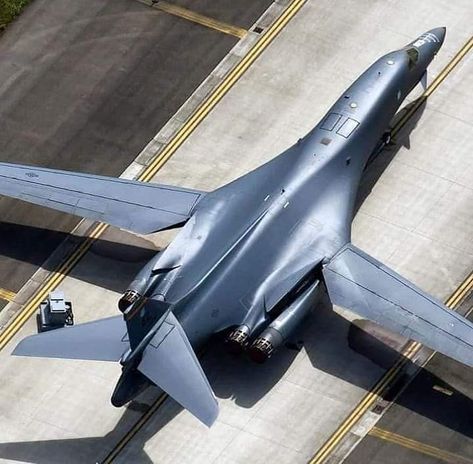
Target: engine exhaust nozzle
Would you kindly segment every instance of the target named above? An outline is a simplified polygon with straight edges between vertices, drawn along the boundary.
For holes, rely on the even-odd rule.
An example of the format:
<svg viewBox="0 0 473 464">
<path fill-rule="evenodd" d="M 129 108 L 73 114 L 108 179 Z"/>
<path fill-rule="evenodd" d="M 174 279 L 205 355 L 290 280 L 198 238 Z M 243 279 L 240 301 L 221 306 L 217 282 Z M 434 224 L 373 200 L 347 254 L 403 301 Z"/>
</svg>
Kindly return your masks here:
<svg viewBox="0 0 473 464">
<path fill-rule="evenodd" d="M 142 295 L 134 290 L 128 289 L 119 300 L 118 305 L 119 310 L 123 313 L 128 308 L 132 305 L 142 297 Z"/>
<path fill-rule="evenodd" d="M 249 348 L 248 353 L 251 359 L 258 363 L 262 363 L 272 356 L 276 349 L 286 342 L 303 320 L 317 303 L 320 295 L 320 281 L 316 280 L 307 288 L 277 317 L 271 323 L 254 341 Z"/>
<path fill-rule="evenodd" d="M 245 350 L 249 342 L 250 334 L 250 328 L 246 325 L 240 325 L 231 332 L 228 336 L 226 340 L 226 345 L 229 352 L 234 354 L 238 354 Z"/>
</svg>

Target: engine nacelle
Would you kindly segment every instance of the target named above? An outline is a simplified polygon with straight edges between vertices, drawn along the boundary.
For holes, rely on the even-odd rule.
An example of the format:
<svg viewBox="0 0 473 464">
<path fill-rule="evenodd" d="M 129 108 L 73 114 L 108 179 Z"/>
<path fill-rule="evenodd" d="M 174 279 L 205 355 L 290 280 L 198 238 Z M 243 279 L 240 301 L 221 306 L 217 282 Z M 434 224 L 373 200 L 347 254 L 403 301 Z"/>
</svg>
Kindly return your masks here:
<svg viewBox="0 0 473 464">
<path fill-rule="evenodd" d="M 320 286 L 320 281 L 315 281 L 297 297 L 297 299 L 291 304 L 277 317 L 270 324 L 254 341 L 251 345 L 248 351 L 251 359 L 256 362 L 261 363 L 267 360 L 291 335 L 316 304 L 321 292 Z"/>
<path fill-rule="evenodd" d="M 153 271 L 157 262 L 160 257 L 160 253 L 158 253 L 142 268 L 128 287 L 128 288 L 118 302 L 118 307 L 121 312 L 123 312 L 146 294 L 150 289 L 154 287 L 160 274 L 154 274 Z"/>
</svg>

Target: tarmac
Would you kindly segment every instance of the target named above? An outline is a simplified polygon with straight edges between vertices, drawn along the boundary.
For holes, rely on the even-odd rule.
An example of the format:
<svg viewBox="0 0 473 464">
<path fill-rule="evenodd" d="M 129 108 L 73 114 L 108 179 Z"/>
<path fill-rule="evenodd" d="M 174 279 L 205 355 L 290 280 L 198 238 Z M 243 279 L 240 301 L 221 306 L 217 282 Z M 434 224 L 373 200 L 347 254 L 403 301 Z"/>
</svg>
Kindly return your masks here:
<svg viewBox="0 0 473 464">
<path fill-rule="evenodd" d="M 404 45 L 431 27 L 447 26 L 447 39 L 428 72 L 435 77 L 470 37 L 471 14 L 467 0 L 446 6 L 440 0 L 415 2 L 337 4 L 327 1 L 308 1 L 166 163 L 152 181 L 208 190 L 214 189 L 272 158 L 312 128 L 346 87 L 378 56 Z M 304 344 L 301 351 L 282 350 L 262 367 L 226 354 L 216 342 L 204 355 L 202 363 L 220 403 L 220 417 L 209 430 L 171 400 L 166 400 L 112 461 L 127 463 L 214 463 L 307 463 L 390 366 L 406 341 L 378 331 L 337 307 L 333 312 L 326 304 L 317 309 L 300 334 Z M 377 158 L 368 170 L 360 195 L 360 206 L 353 225 L 353 242 L 443 301 L 454 291 L 473 268 L 471 203 L 473 197 L 472 110 L 468 100 L 472 77 L 473 60 L 471 53 L 462 60 L 398 136 L 395 144 Z M 8 355 L 17 341 L 37 329 L 31 318 L 0 353 L 0 462 L 64 463 L 107 462 L 107 457 L 160 394 L 151 389 L 125 409 L 114 409 L 108 401 L 120 370 L 118 364 L 13 358 Z M 73 302 L 77 323 L 117 314 L 116 302 L 133 275 L 152 253 L 170 241 L 170 232 L 142 238 L 109 228 L 59 286 Z M 433 433 L 429 424 L 414 430 L 394 427 L 409 418 L 431 423 L 436 401 L 421 403 L 416 395 L 402 404 L 403 415 L 395 416 L 397 405 L 390 409 L 376 426 L 398 434 L 415 435 L 415 441 L 430 442 L 423 435 Z M 471 371 L 436 356 L 449 367 L 437 364 L 435 375 L 446 389 L 452 388 L 469 398 L 467 383 Z M 471 432 L 455 422 L 468 400 L 450 403 L 436 433 L 458 440 Z M 364 440 L 347 462 L 357 462 L 375 454 L 378 463 L 403 462 L 402 448 L 366 450 Z M 331 455 L 328 462 L 341 462 L 351 449 Z M 170 131 L 180 120 L 173 119 L 161 131 Z M 419 375 L 410 388 L 420 391 Z M 449 446 L 449 439 L 437 441 L 437 446 Z M 467 446 L 457 452 L 472 453 Z M 370 432 L 357 430 L 360 438 Z M 369 435 L 366 441 L 378 439 Z"/>
</svg>

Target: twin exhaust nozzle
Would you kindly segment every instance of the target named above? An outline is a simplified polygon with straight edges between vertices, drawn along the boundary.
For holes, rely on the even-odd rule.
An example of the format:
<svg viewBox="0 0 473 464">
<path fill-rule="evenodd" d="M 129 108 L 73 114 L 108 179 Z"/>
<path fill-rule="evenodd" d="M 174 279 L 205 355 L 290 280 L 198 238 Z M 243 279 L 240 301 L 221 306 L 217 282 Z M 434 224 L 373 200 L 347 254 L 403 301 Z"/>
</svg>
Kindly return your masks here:
<svg viewBox="0 0 473 464">
<path fill-rule="evenodd" d="M 251 360 L 258 363 L 262 363 L 269 359 L 274 352 L 282 343 L 284 341 L 282 335 L 274 329 L 269 327 L 250 344 L 250 331 L 249 327 L 245 325 L 241 325 L 232 331 L 228 336 L 226 340 L 228 351 L 234 354 L 239 354 L 246 350 Z M 274 330 L 279 336 L 275 336 L 276 344 L 273 343 L 271 334 Z"/>
<path fill-rule="evenodd" d="M 251 360 L 261 364 L 271 357 L 278 348 L 289 340 L 303 320 L 316 305 L 320 297 L 322 287 L 319 280 L 304 282 L 296 294 L 292 303 L 279 313 L 269 325 L 250 343 L 251 338 L 255 331 L 251 329 L 248 325 L 243 324 L 234 329 L 229 335 L 226 340 L 229 351 L 233 353 L 240 353 L 246 350 Z"/>
</svg>

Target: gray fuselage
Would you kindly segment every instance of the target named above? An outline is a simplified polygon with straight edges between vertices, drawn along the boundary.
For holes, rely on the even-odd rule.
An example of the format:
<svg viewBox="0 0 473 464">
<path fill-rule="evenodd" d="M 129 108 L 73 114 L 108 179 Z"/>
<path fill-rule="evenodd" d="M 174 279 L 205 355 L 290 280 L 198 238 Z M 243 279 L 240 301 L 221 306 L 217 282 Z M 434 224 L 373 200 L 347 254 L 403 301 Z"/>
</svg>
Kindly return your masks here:
<svg viewBox="0 0 473 464">
<path fill-rule="evenodd" d="M 271 309 L 304 275 L 320 263 L 329 259 L 349 240 L 356 196 L 362 174 L 368 160 L 405 97 L 419 81 L 436 52 L 435 44 L 426 43 L 417 53 L 416 62 L 405 51 L 412 46 L 384 55 L 358 78 L 337 101 L 318 125 L 284 153 L 247 175 L 205 196 L 197 206 L 192 216 L 169 247 L 163 251 L 153 268 L 163 270 L 152 292 L 152 297 L 164 299 L 174 306 L 173 310 L 183 326 L 192 344 L 199 345 L 214 333 L 234 325 L 247 324 L 256 333 L 268 323 Z"/>
</svg>

